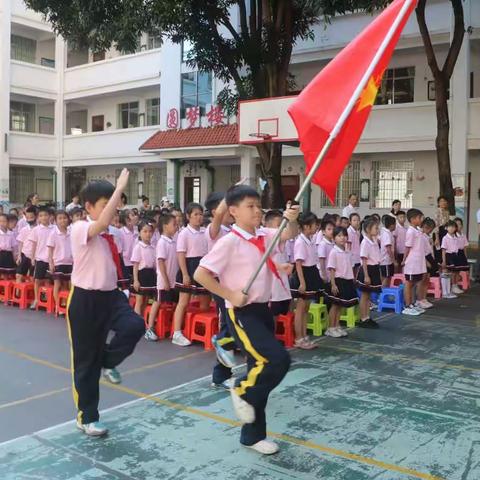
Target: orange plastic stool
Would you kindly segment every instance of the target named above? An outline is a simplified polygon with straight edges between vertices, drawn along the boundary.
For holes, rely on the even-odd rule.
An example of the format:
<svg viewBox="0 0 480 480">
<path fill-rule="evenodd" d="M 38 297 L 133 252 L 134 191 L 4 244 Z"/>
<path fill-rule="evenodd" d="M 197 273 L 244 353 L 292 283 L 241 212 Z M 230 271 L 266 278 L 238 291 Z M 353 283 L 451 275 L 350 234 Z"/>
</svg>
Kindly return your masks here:
<svg viewBox="0 0 480 480">
<path fill-rule="evenodd" d="M 428 287 L 427 294 L 433 294 L 435 299 L 439 299 L 442 297 L 442 293 L 440 277 L 431 277 L 429 281 L 429 285 Z"/>
<path fill-rule="evenodd" d="M 394 274 L 392 278 L 391 279 L 390 287 L 397 287 L 405 282 L 405 275 L 403 274 Z"/>
<path fill-rule="evenodd" d="M 131 307 L 134 308 L 136 303 L 136 298 L 135 294 L 131 294 L 130 292 L 129 298 L 128 300 Z"/>
<path fill-rule="evenodd" d="M 4 280 L 0 281 L 0 302 L 2 302 L 6 305 L 7 305 L 11 298 L 13 289 L 13 282 L 9 280 Z"/>
<path fill-rule="evenodd" d="M 47 313 L 54 313 L 55 309 L 55 304 L 53 294 L 53 286 L 43 286 L 39 289 L 36 307 L 37 312 L 41 308 L 45 309 Z"/>
<path fill-rule="evenodd" d="M 204 344 L 205 350 L 213 350 L 213 346 L 211 342 L 211 339 L 214 334 L 218 333 L 219 329 L 219 320 L 217 314 L 212 312 L 203 312 L 197 313 L 193 316 L 191 327 L 190 336 L 190 341 L 198 341 Z"/>
<path fill-rule="evenodd" d="M 293 312 L 289 312 L 285 315 L 279 315 L 276 319 L 276 330 L 275 334 L 276 338 L 284 344 L 286 348 L 293 347 L 294 343 L 294 316 Z"/>
<path fill-rule="evenodd" d="M 14 283 L 12 290 L 11 300 L 12 305 L 18 305 L 20 309 L 26 309 L 34 300 L 34 284 L 30 282 L 25 282 L 23 283 Z"/>
<path fill-rule="evenodd" d="M 461 279 L 459 283 L 457 284 L 464 290 L 468 290 L 470 287 L 470 277 L 469 272 L 465 271 L 461 271 L 460 273 Z"/>
<path fill-rule="evenodd" d="M 173 336 L 173 324 L 174 310 L 175 306 L 172 304 L 161 304 L 157 317 L 155 327 L 155 331 L 156 335 L 160 338 L 168 338 L 169 336 Z"/>
<path fill-rule="evenodd" d="M 55 312 L 55 316 L 64 315 L 66 316 L 67 312 L 67 305 L 68 299 L 70 292 L 68 291 L 60 291 L 58 295 L 56 307 Z"/>
</svg>

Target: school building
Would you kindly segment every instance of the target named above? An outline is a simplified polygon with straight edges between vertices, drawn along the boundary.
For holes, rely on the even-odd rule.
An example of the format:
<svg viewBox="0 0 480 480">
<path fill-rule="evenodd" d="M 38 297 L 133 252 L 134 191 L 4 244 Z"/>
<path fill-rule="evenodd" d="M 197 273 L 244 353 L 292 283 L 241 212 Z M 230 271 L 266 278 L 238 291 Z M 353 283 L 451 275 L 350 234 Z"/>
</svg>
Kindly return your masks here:
<svg viewBox="0 0 480 480">
<path fill-rule="evenodd" d="M 286 197 L 292 197 L 305 176 L 304 166 L 295 130 L 286 111 L 295 96 L 242 103 L 237 118 L 227 118 L 215 101 L 224 84 L 209 74 L 198 72 L 186 65 L 189 46 L 162 41 L 160 31 L 142 34 L 136 52 L 120 52 L 115 49 L 100 53 L 73 50 L 35 13 L 26 9 L 21 0 L 6 0 L 0 4 L 0 202 L 20 205 L 29 193 L 36 191 L 44 201 L 67 202 L 86 180 L 104 178 L 113 182 L 123 167 L 127 166 L 132 172 L 127 194 L 130 204 L 136 204 L 140 195 L 148 195 L 153 206 L 166 196 L 183 207 L 188 201 L 203 201 L 211 190 L 223 190 L 243 176 L 260 189 L 261 183 L 256 143 L 263 141 L 262 134 L 269 134 L 268 141 L 282 141 L 284 154 L 282 184 Z M 438 186 L 435 140 L 436 131 L 435 90 L 414 14 L 406 27 L 384 79 L 372 114 L 363 136 L 340 183 L 335 206 L 331 206 L 317 187 L 312 188 L 311 207 L 316 213 L 337 212 L 346 204 L 348 193 L 355 192 L 361 196 L 361 212 L 387 210 L 393 199 L 400 198 L 405 208 L 415 205 L 429 215 L 435 209 Z M 477 239 L 475 213 L 480 204 L 480 1 L 466 0 L 464 4 L 466 29 L 465 40 L 450 87 L 451 150 L 453 183 L 457 193 L 457 206 L 468 218 L 470 239 Z M 329 25 L 320 24 L 315 27 L 315 39 L 296 43 L 290 69 L 299 91 L 359 32 L 372 20 L 361 13 L 336 17 Z M 452 32 L 452 9 L 449 0 L 429 0 L 427 18 L 434 46 L 441 62 L 445 59 Z M 236 12 L 232 11 L 232 24 L 237 24 Z"/>
</svg>

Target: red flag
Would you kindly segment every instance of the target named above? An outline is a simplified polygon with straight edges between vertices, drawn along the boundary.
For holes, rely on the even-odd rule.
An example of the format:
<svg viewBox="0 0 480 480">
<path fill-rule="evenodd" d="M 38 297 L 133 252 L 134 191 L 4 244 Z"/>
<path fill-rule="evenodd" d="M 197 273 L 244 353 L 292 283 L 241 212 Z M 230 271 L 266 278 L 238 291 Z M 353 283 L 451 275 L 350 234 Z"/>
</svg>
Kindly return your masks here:
<svg viewBox="0 0 480 480">
<path fill-rule="evenodd" d="M 365 88 L 313 177 L 312 181 L 321 187 L 329 198 L 334 203 L 338 182 L 360 138 L 376 98 L 383 74 L 388 64 L 404 27 L 416 5 L 416 1 L 406 0 L 395 0 L 392 4 L 387 8 L 362 32 L 333 59 L 307 86 L 288 110 L 295 124 L 307 167 L 307 173 L 311 169 L 328 138 L 372 63 L 374 58 L 400 14 L 402 9 L 407 2 L 411 2 L 375 68 Z"/>
</svg>

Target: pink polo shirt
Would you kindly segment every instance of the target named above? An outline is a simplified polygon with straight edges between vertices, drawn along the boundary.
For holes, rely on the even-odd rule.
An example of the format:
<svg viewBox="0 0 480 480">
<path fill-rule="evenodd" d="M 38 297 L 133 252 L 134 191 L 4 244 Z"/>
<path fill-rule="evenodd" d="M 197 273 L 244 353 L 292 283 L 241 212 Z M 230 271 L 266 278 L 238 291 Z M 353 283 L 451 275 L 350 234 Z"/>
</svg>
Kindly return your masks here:
<svg viewBox="0 0 480 480">
<path fill-rule="evenodd" d="M 134 246 L 138 239 L 138 229 L 135 227 L 132 232 L 126 227 L 121 228 L 122 246 L 122 253 L 123 259 L 125 266 L 132 266 L 131 258 Z"/>
<path fill-rule="evenodd" d="M 318 258 L 323 258 L 327 260 L 329 256 L 330 252 L 331 252 L 335 245 L 333 241 L 328 240 L 328 239 L 324 237 L 321 241 L 318 246 Z"/>
<path fill-rule="evenodd" d="M 404 254 L 405 252 L 405 247 L 406 235 L 408 228 L 397 223 L 396 227 L 393 234 L 394 235 L 395 243 L 395 251 L 399 254 Z"/>
<path fill-rule="evenodd" d="M 380 238 L 381 258 L 380 265 L 390 265 L 394 263 L 393 253 L 390 255 L 387 248 L 389 246 L 391 247 L 393 252 L 393 247 L 394 241 L 392 232 L 386 228 L 382 226 L 380 234 Z"/>
<path fill-rule="evenodd" d="M 272 292 L 271 301 L 274 302 L 289 300 L 292 298 L 289 286 L 289 281 L 287 273 L 279 270 L 278 272 L 280 277 L 280 279 L 273 275 L 272 276 Z M 272 256 L 272 258 L 275 264 L 289 264 L 288 259 L 285 248 L 280 245 L 280 249 L 278 245 L 277 245 Z"/>
<path fill-rule="evenodd" d="M 151 240 L 151 243 L 155 248 L 159 240 L 161 235 L 160 234 L 159 230 L 156 228 L 153 233 Z"/>
<path fill-rule="evenodd" d="M 331 251 L 329 255 L 326 267 L 330 270 L 333 269 L 335 270 L 335 278 L 341 278 L 349 280 L 353 280 L 354 278 L 352 266 L 351 253 L 348 251 L 342 249 L 336 245 Z"/>
<path fill-rule="evenodd" d="M 405 245 L 406 247 L 410 248 L 409 253 L 405 261 L 404 274 L 411 275 L 416 275 L 426 273 L 427 269 L 426 268 L 425 249 L 423 239 L 423 232 L 411 226 L 407 230 Z"/>
<path fill-rule="evenodd" d="M 46 226 L 42 225 L 38 225 L 33 228 L 28 238 L 31 243 L 36 243 L 35 254 L 35 260 L 46 262 L 50 261 L 49 260 L 49 253 L 48 249 L 47 244 L 48 239 L 53 229 L 52 225 Z M 33 244 L 32 247 L 33 250 Z"/>
<path fill-rule="evenodd" d="M 433 255 L 433 247 L 431 239 L 431 237 L 425 233 L 423 233 L 423 237 L 422 238 L 424 247 L 425 255 L 425 256 L 429 255 Z"/>
<path fill-rule="evenodd" d="M 155 248 L 152 244 L 148 245 L 142 241 L 138 241 L 134 246 L 131 258 L 131 263 L 138 263 L 139 270 L 148 269 L 156 269 Z"/>
<path fill-rule="evenodd" d="M 464 234 L 460 234 L 458 233 L 457 232 L 456 237 L 458 248 L 460 250 L 467 248 L 469 245 L 469 244 L 468 240 Z"/>
<path fill-rule="evenodd" d="M 19 231 L 26 226 L 28 226 L 28 222 L 27 222 L 25 217 L 23 215 L 20 219 L 19 217 L 17 224 L 18 230 Z"/>
<path fill-rule="evenodd" d="M 312 239 L 310 239 L 302 233 L 297 238 L 294 245 L 294 261 L 303 261 L 302 265 L 306 267 L 316 266 L 318 262 L 316 247 Z"/>
<path fill-rule="evenodd" d="M 0 251 L 9 251 L 13 252 L 15 248 L 15 244 L 16 245 L 14 236 L 7 231 L 0 230 Z"/>
<path fill-rule="evenodd" d="M 73 260 L 73 269 L 71 277 L 71 281 L 73 286 L 88 290 L 111 291 L 117 289 L 117 272 L 107 240 L 98 235 L 88 239 L 88 231 L 91 221 L 79 221 L 72 225 L 71 234 L 71 240 Z"/>
<path fill-rule="evenodd" d="M 17 237 L 17 242 L 22 244 L 21 251 L 27 258 L 31 259 L 33 251 L 33 244 L 29 241 L 29 237 L 33 229 L 29 224 L 20 229 L 19 233 Z"/>
<path fill-rule="evenodd" d="M 55 226 L 52 230 L 47 241 L 47 247 L 53 248 L 53 258 L 54 266 L 63 265 L 73 265 L 73 260 L 71 247 L 70 228 L 68 228 L 66 233 L 63 233 Z"/>
<path fill-rule="evenodd" d="M 186 254 L 186 258 L 203 257 L 208 252 L 208 245 L 204 227 L 199 230 L 195 229 L 189 225 L 178 234 L 177 245 L 177 252 L 182 252 Z"/>
<path fill-rule="evenodd" d="M 221 238 L 200 262 L 200 266 L 208 270 L 217 277 L 223 286 L 233 291 L 241 291 L 246 285 L 249 278 L 256 270 L 262 257 L 260 250 L 247 240 L 254 237 L 234 224 L 233 229 L 238 232 L 240 236 L 232 232 Z M 247 304 L 269 302 L 271 298 L 272 282 L 272 273 L 265 264 L 249 290 Z M 266 248 L 273 239 L 277 229 L 262 228 L 256 232 L 256 236 L 264 236 Z M 226 308 L 232 308 L 231 302 L 225 300 Z"/>
<path fill-rule="evenodd" d="M 348 234 L 348 241 L 350 245 L 350 251 L 351 255 L 352 265 L 355 265 L 361 263 L 360 252 L 360 231 L 351 226 L 349 226 L 347 230 Z"/>
<path fill-rule="evenodd" d="M 456 236 L 452 236 L 448 233 L 443 237 L 442 241 L 441 246 L 442 249 L 446 250 L 446 253 L 457 253 L 459 248 L 458 243 L 457 237 Z"/>
<path fill-rule="evenodd" d="M 371 240 L 365 235 L 360 246 L 360 255 L 361 259 L 367 259 L 367 265 L 379 265 L 381 260 L 381 254 L 380 247 L 376 238 Z"/>
<path fill-rule="evenodd" d="M 162 235 L 159 240 L 156 247 L 156 256 L 157 260 L 164 260 L 165 265 L 170 288 L 175 288 L 176 276 L 179 268 L 176 250 L 176 242 L 174 238 L 169 238 L 168 236 Z M 157 267 L 157 290 L 164 290 L 166 286 L 165 287 L 164 281 L 159 269 Z"/>
<path fill-rule="evenodd" d="M 218 234 L 215 239 L 212 239 L 210 233 L 211 228 L 211 224 L 210 224 L 206 227 L 205 231 L 205 235 L 207 242 L 207 250 L 210 251 L 213 247 L 213 246 L 217 241 L 228 233 L 230 232 L 231 228 L 228 227 L 221 224 Z"/>
</svg>

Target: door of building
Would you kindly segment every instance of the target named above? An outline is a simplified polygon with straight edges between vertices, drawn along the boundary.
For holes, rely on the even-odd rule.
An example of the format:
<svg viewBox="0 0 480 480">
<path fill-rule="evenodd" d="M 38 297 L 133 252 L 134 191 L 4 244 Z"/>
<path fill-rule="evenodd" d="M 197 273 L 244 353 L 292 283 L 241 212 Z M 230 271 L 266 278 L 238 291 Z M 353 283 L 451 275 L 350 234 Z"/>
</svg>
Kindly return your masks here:
<svg viewBox="0 0 480 480">
<path fill-rule="evenodd" d="M 300 180 L 299 175 L 286 175 L 281 177 L 281 183 L 283 195 L 285 202 L 289 201 L 294 199 L 297 194 L 299 190 L 300 184 Z"/>
<path fill-rule="evenodd" d="M 99 115 L 95 116 L 92 116 L 92 132 L 95 132 L 104 131 L 104 115 Z"/>
<path fill-rule="evenodd" d="M 65 200 L 66 204 L 70 203 L 73 196 L 74 195 L 79 193 L 86 182 L 86 169 L 78 168 L 67 168 L 65 171 Z"/>
<path fill-rule="evenodd" d="M 201 193 L 201 177 L 184 177 L 184 207 L 186 207 L 189 203 L 193 202 L 200 203 Z"/>
</svg>

